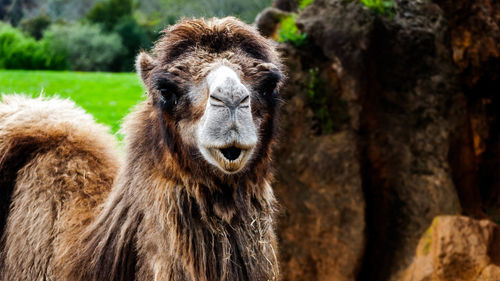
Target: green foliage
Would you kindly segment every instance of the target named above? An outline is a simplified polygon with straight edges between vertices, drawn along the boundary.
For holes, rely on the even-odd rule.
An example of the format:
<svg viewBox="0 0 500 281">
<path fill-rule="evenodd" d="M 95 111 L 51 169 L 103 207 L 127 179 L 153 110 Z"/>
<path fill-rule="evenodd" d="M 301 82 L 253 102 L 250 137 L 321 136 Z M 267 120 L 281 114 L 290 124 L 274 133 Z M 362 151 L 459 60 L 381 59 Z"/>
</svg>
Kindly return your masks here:
<svg viewBox="0 0 500 281">
<path fill-rule="evenodd" d="M 298 10 L 302 10 L 304 9 L 308 6 L 312 4 L 315 1 L 313 0 L 300 0 L 298 8 L 300 9 Z"/>
<path fill-rule="evenodd" d="M 162 23 L 162 25 L 171 24 L 183 17 L 215 17 L 234 16 L 239 18 L 248 23 L 252 23 L 255 19 L 256 15 L 264 9 L 272 4 L 273 0 L 253 0 L 249 1 L 233 0 L 141 0 L 139 8 L 141 12 L 149 16 L 150 19 L 159 19 Z"/>
<path fill-rule="evenodd" d="M 7 24 L 0 23 L 0 69 L 65 69 L 66 65 L 64 55 L 54 53 L 49 51 L 50 47 L 43 41 L 37 41 L 33 38 L 25 36 L 22 32 Z"/>
<path fill-rule="evenodd" d="M 394 13 L 395 4 L 393 0 L 361 0 L 362 3 L 376 13 L 380 15 L 385 15 L 392 16 Z"/>
<path fill-rule="evenodd" d="M 340 129 L 342 125 L 349 121 L 347 110 L 347 105 L 345 101 L 341 99 L 333 97 L 326 87 L 320 76 L 319 68 L 312 68 L 308 70 L 309 78 L 307 82 L 306 87 L 309 99 L 309 102 L 314 113 L 314 118 L 317 124 L 317 128 L 320 133 L 326 134 L 331 133 Z"/>
<path fill-rule="evenodd" d="M 63 54 L 67 55 L 68 61 L 71 69 L 75 70 L 94 71 L 101 71 L 111 69 L 116 59 L 125 52 L 120 36 L 114 33 L 104 33 L 99 26 L 87 24 L 74 24 L 70 25 L 54 25 L 45 33 L 43 41 L 46 41 L 52 53 L 57 54 Z"/>
<path fill-rule="evenodd" d="M 44 31 L 49 27 L 51 23 L 51 18 L 47 15 L 43 14 L 33 18 L 24 20 L 20 22 L 20 28 L 25 32 L 29 34 L 33 37 L 38 40 L 42 38 L 43 34 Z"/>
<path fill-rule="evenodd" d="M 106 0 L 108 1 L 99 2 L 95 4 L 92 9 L 88 12 L 86 17 L 89 21 L 93 23 L 97 23 L 103 25 L 104 29 L 108 31 L 112 30 L 118 23 L 121 19 L 125 17 L 132 16 L 134 6 L 132 0 Z"/>
<path fill-rule="evenodd" d="M 7 11 L 9 21 L 15 26 L 17 26 L 20 21 L 22 20 L 23 14 L 23 0 L 13 0 Z"/>
<path fill-rule="evenodd" d="M 312 99 L 314 99 L 317 94 L 316 93 L 319 87 L 320 80 L 319 75 L 319 70 L 316 68 L 310 68 L 308 71 L 309 77 L 307 85 L 307 89 L 308 97 Z"/>
<path fill-rule="evenodd" d="M 11 4 L 12 0 L 0 0 L 0 20 L 6 20 L 7 18 L 8 12 L 8 8 Z"/>
<path fill-rule="evenodd" d="M 27 10 L 26 13 L 29 14 L 36 14 L 36 12 L 44 13 L 48 14 L 51 18 L 53 22 L 61 20 L 70 22 L 82 20 L 92 7 L 97 3 L 104 0 L 36 0 L 37 4 L 33 10 Z"/>
<path fill-rule="evenodd" d="M 38 40 L 42 39 L 40 44 L 48 47 L 47 53 L 58 58 L 57 62 L 62 62 L 63 67 L 80 70 L 132 71 L 135 57 L 140 49 L 148 49 L 157 38 L 158 32 L 168 25 L 173 24 L 183 17 L 211 17 L 236 16 L 249 23 L 253 22 L 257 14 L 265 8 L 271 5 L 273 0 L 255 0 L 249 1 L 231 0 L 57 0 L 0 0 L 6 3 L 0 4 L 0 17 L 15 23 L 21 22 L 21 29 Z M 102 26 L 100 31 L 90 30 L 85 23 Z M 37 68 L 31 64 L 22 68 Z M 63 28 L 67 23 L 71 27 Z M 49 34 L 44 38 L 45 31 Z M 68 29 L 75 31 L 74 35 Z M 115 39 L 113 43 L 109 38 Z M 98 53 L 93 56 L 91 52 Z M 117 41 L 116 34 L 120 37 Z"/>
<path fill-rule="evenodd" d="M 307 38 L 306 34 L 301 32 L 297 27 L 295 23 L 296 17 L 296 13 L 291 15 L 283 18 L 280 23 L 281 23 L 280 28 L 278 31 L 278 42 L 287 42 L 292 44 L 298 47 L 303 46 L 307 42 Z"/>
<path fill-rule="evenodd" d="M 111 65 L 105 70 L 118 71 L 129 71 L 133 70 L 134 60 L 139 49 L 146 49 L 150 47 L 153 39 L 147 26 L 141 25 L 138 22 L 133 16 L 133 11 L 136 8 L 132 0 L 105 0 L 107 1 L 97 3 L 87 14 L 87 18 L 90 22 L 102 25 L 105 32 L 112 33 L 119 35 L 124 47 L 123 52 L 117 55 Z"/>
<path fill-rule="evenodd" d="M 57 95 L 64 98 L 70 98 L 94 116 L 98 122 L 111 126 L 113 132 L 116 133 L 120 126 L 122 118 L 129 113 L 130 109 L 142 99 L 144 91 L 136 74 L 132 73 L 100 73 L 78 72 L 36 71 L 0 70 L 0 92 L 9 93 L 25 93 L 33 96 L 37 96 L 43 91 L 46 96 Z"/>
<path fill-rule="evenodd" d="M 249 1 L 231 0 L 54 0 L 4 0 L 4 18 L 16 22 L 21 22 L 20 28 L 26 33 L 41 41 L 32 41 L 47 48 L 46 52 L 49 56 L 49 65 L 57 61 L 60 65 L 57 69 L 64 68 L 84 70 L 132 71 L 135 57 L 140 49 L 148 49 L 157 38 L 158 32 L 168 24 L 173 24 L 183 17 L 220 17 L 232 15 L 240 18 L 250 23 L 254 21 L 256 15 L 266 7 L 271 6 L 272 0 L 255 0 Z M 51 66 L 36 66 L 32 64 L 25 66 L 21 63 L 16 63 L 16 67 L 29 68 L 54 68 Z M 301 44 L 300 38 L 294 38 L 292 34 L 284 34 L 284 38 L 290 39 L 297 44 Z M 89 26 L 99 25 L 101 30 L 97 31 Z M 117 41 L 116 35 L 120 37 Z M 312 0 L 302 0 L 307 2 Z"/>
<path fill-rule="evenodd" d="M 124 51 L 121 56 L 119 56 L 112 70 L 123 71 L 132 71 L 134 68 L 135 57 L 140 49 L 149 49 L 151 46 L 153 41 L 147 28 L 141 25 L 132 17 L 123 17 L 117 24 L 114 28 L 114 32 L 120 36 L 124 47 L 125 47 Z"/>
<path fill-rule="evenodd" d="M 314 116 L 318 123 L 320 131 L 324 133 L 331 133 L 333 130 L 333 121 L 330 116 L 327 104 L 328 102 L 328 97 L 324 94 L 324 90 L 319 75 L 319 70 L 316 68 L 312 68 L 308 70 L 309 78 L 307 84 L 307 91 L 312 107 L 314 111 Z"/>
</svg>

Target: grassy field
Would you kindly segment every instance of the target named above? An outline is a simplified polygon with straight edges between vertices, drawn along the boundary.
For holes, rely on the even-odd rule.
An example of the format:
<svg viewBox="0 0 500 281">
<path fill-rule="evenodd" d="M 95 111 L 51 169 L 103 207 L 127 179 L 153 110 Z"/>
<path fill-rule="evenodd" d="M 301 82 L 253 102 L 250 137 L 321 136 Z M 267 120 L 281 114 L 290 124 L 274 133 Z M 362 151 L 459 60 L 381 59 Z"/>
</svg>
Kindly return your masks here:
<svg viewBox="0 0 500 281">
<path fill-rule="evenodd" d="M 143 98 L 144 89 L 142 87 L 138 77 L 133 73 L 68 72 L 46 71 L 0 70 L 0 93 L 24 93 L 33 96 L 38 96 L 43 90 L 44 96 L 51 96 L 56 95 L 65 98 L 70 98 L 94 116 L 98 122 L 105 124 L 111 127 L 113 134 L 117 132 L 120 126 L 122 118 L 129 113 L 131 108 Z"/>
</svg>

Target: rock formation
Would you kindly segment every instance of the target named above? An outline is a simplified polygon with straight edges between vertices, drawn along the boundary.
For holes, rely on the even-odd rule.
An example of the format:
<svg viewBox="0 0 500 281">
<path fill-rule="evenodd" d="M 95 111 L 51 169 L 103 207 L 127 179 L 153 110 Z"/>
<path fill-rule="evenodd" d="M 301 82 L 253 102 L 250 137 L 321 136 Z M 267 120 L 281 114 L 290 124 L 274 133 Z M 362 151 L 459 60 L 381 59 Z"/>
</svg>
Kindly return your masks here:
<svg viewBox="0 0 500 281">
<path fill-rule="evenodd" d="M 298 47 L 293 44 L 281 44 L 288 68 L 289 80 L 282 92 L 285 101 L 280 145 L 274 157 L 277 169 L 275 189 L 283 210 L 279 225 L 281 264 L 284 280 L 354 280 L 362 281 L 403 280 L 410 269 L 424 272 L 423 263 L 416 263 L 415 250 L 436 216 L 462 214 L 481 219 L 500 217 L 500 137 L 499 108 L 500 6 L 495 1 L 394 1 L 396 5 L 385 14 L 377 13 L 355 0 L 315 0 L 310 6 L 298 12 L 296 24 L 307 36 L 308 44 Z M 452 216 L 462 224 L 481 230 L 494 225 Z M 287 11 L 297 11 L 297 1 L 276 1 L 275 7 L 285 7 Z M 489 266 L 481 271 L 485 281 L 499 269 Z M 434 275 L 438 265 L 430 269 Z M 457 243 L 471 243 L 466 239 Z M 491 248 L 497 254 L 499 249 Z"/>
<path fill-rule="evenodd" d="M 422 237 L 417 247 L 415 260 L 405 274 L 403 281 L 422 281 L 426 280 L 445 281 L 467 281 L 488 280 L 495 281 L 500 279 L 500 226 L 488 220 L 479 221 L 460 216 L 446 216 L 435 218 L 431 226 Z"/>
</svg>

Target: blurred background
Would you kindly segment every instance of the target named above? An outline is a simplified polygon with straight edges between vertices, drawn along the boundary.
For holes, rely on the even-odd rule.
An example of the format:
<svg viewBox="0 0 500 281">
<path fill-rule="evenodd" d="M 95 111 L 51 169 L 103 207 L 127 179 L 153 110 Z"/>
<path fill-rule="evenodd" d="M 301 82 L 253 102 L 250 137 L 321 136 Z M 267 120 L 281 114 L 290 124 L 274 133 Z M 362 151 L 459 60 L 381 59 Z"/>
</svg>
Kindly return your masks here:
<svg viewBox="0 0 500 281">
<path fill-rule="evenodd" d="M 133 71 L 133 62 L 138 50 L 150 48 L 163 28 L 183 17 L 235 16 L 256 27 L 264 35 L 275 41 L 283 57 L 289 77 L 281 92 L 284 102 L 282 107 L 280 141 L 274 153 L 275 178 L 274 189 L 281 205 L 277 226 L 283 280 L 298 281 L 396 281 L 500 281 L 500 90 L 500 2 L 491 0 L 217 0 L 0 0 L 0 92 L 69 97 L 95 116 L 99 122 L 109 125 L 118 138 L 121 119 L 143 98 L 144 90 Z"/>
<path fill-rule="evenodd" d="M 10 32 L 11 40 L 25 40 L 22 45 L 27 48 L 26 52 L 36 52 L 39 57 L 32 58 L 30 62 L 28 57 L 19 57 L 17 61 L 12 58 L 5 56 L 0 64 L 4 68 L 75 70 L 86 71 L 132 71 L 135 56 L 139 48 L 148 49 L 157 38 L 161 30 L 166 26 L 174 23 L 182 17 L 207 17 L 232 15 L 240 18 L 248 23 L 252 23 L 258 13 L 271 4 L 271 0 L 254 0 L 248 1 L 226 0 L 219 1 L 213 0 L 186 1 L 162 0 L 146 0 L 142 1 L 130 0 L 1 0 L 0 5 L 0 14 L 2 33 Z M 6 52 L 1 55 L 17 56 Z M 8 39 L 3 34 L 4 42 Z"/>
<path fill-rule="evenodd" d="M 15 92 L 36 95 L 40 94 L 70 97 L 94 115 L 99 122 L 110 125 L 115 134 L 118 130 L 122 119 L 139 100 L 143 92 L 139 81 L 133 73 L 135 56 L 140 49 L 149 49 L 158 37 L 162 29 L 183 17 L 208 17 L 233 15 L 251 24 L 259 12 L 271 5 L 272 0 L 253 0 L 249 1 L 229 0 L 202 0 L 196 1 L 170 0 L 0 0 L 0 92 L 11 93 Z M 2 69 L 31 70 L 53 70 L 49 71 L 2 71 Z M 108 72 L 126 72 L 121 74 L 112 74 Z M 97 71 L 109 73 L 89 73 Z"/>
</svg>

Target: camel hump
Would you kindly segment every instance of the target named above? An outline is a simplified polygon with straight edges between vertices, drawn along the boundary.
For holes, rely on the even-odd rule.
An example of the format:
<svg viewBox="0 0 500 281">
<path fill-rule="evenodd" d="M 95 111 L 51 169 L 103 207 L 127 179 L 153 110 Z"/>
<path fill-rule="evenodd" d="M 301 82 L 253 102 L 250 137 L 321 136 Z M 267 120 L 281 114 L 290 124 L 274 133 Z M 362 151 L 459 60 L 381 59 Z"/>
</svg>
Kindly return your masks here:
<svg viewBox="0 0 500 281">
<path fill-rule="evenodd" d="M 27 198 L 23 193 L 50 194 L 63 194 L 62 199 L 71 197 L 75 194 L 91 195 L 98 194 L 109 189 L 119 165 L 119 160 L 115 138 L 109 132 L 108 128 L 95 122 L 92 116 L 68 99 L 40 97 L 36 98 L 31 98 L 24 95 L 2 95 L 0 103 L 0 233 L 8 241 L 6 226 L 7 220 L 11 221 L 17 208 L 37 203 L 41 198 L 30 198 L 33 202 L 20 202 Z M 28 217 L 16 217 L 15 220 L 30 221 Z M 54 202 L 59 198 L 53 198 Z"/>
</svg>

